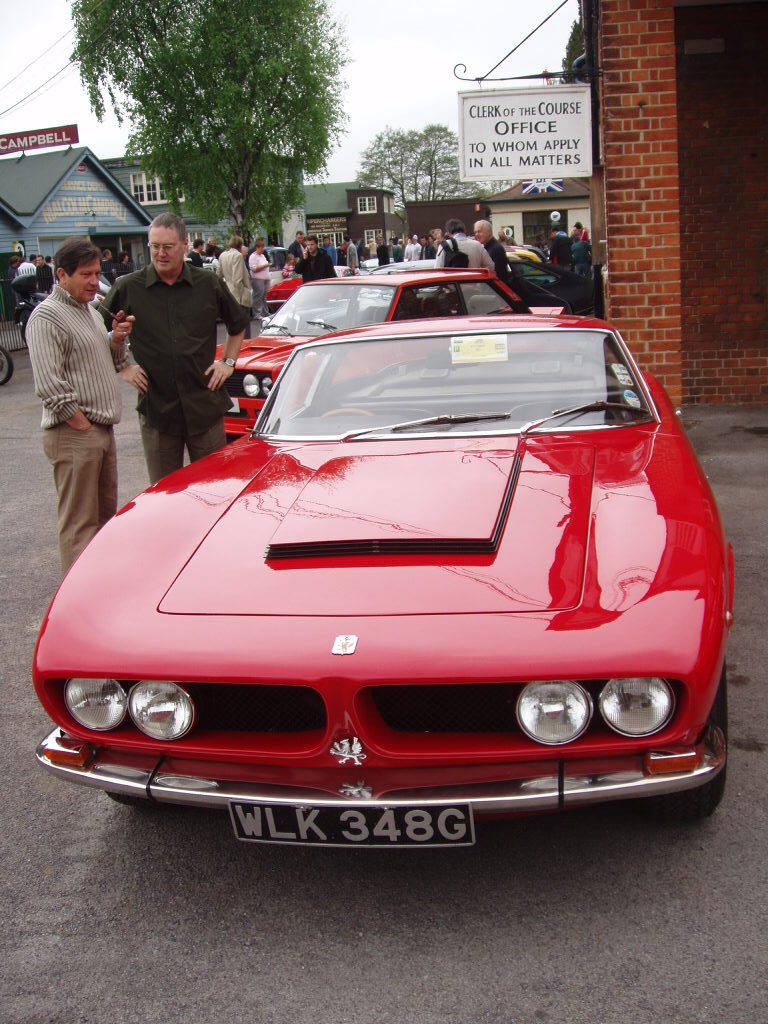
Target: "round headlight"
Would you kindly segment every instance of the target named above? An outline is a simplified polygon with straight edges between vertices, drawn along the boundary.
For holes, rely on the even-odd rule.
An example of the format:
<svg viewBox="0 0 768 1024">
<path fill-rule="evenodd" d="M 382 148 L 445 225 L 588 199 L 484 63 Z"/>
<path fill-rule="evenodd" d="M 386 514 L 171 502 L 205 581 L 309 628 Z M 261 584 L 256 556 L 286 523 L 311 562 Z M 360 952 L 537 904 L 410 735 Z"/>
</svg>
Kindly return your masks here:
<svg viewBox="0 0 768 1024">
<path fill-rule="evenodd" d="M 522 729 L 531 738 L 543 744 L 556 745 L 572 741 L 584 732 L 590 721 L 592 713 L 592 703 L 589 694 L 575 681 L 554 681 L 528 684 L 521 692 L 517 705 L 517 718 Z"/>
<path fill-rule="evenodd" d="M 69 711 L 78 723 L 87 728 L 99 731 L 107 731 L 118 727 L 125 718 L 127 707 L 127 695 L 120 683 L 113 679 L 68 679 L 64 692 L 65 703 Z"/>
<path fill-rule="evenodd" d="M 161 740 L 174 740 L 182 737 L 191 729 L 194 722 L 194 706 L 190 697 L 180 686 L 172 682 L 153 682 L 143 681 L 134 686 L 130 691 L 129 702 L 130 715 L 137 727 L 148 736 Z"/>
<path fill-rule="evenodd" d="M 259 397 L 260 391 L 260 380 L 253 374 L 246 374 L 243 380 L 243 388 L 246 395 L 251 398 L 255 398 Z"/>
<path fill-rule="evenodd" d="M 646 736 L 658 732 L 669 720 L 674 709 L 674 695 L 667 682 L 659 678 L 610 679 L 601 692 L 598 702 L 601 714 L 606 722 L 614 731 L 627 736 Z"/>
<path fill-rule="evenodd" d="M 265 375 L 261 381 L 261 388 L 263 396 L 266 397 L 268 396 L 272 388 L 273 384 L 273 380 L 271 375 Z"/>
</svg>

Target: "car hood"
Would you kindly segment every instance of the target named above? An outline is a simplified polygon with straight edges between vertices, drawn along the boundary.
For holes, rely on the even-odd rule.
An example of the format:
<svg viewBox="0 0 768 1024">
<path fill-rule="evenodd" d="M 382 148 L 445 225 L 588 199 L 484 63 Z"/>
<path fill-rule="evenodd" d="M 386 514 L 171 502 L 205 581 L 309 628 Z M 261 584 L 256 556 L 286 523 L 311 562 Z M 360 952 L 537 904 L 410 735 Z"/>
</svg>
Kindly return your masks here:
<svg viewBox="0 0 768 1024">
<path fill-rule="evenodd" d="M 247 372 L 254 369 L 262 368 L 267 364 L 271 365 L 273 361 L 284 361 L 296 345 L 309 340 L 315 340 L 313 336 L 300 336 L 290 337 L 276 333 L 272 335 L 260 335 L 253 339 L 248 339 L 244 342 L 237 360 L 236 366 L 238 371 Z"/>
<path fill-rule="evenodd" d="M 575 608 L 582 594 L 593 504 L 595 449 L 588 444 L 550 445 L 538 452 L 507 438 L 503 449 L 488 438 L 414 447 L 414 442 L 349 444 L 349 453 L 337 445 L 306 445 L 275 451 L 211 527 L 160 602 L 160 612 L 172 614 L 269 615 L 375 615 L 476 612 L 550 612 Z"/>
</svg>

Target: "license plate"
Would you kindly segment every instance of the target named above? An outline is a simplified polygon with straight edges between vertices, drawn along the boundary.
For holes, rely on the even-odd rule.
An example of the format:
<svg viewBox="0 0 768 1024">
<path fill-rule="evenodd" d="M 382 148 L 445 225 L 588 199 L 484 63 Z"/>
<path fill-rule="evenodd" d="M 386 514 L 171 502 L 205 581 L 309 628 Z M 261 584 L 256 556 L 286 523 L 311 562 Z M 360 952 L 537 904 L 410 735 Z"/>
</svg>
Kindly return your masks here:
<svg viewBox="0 0 768 1024">
<path fill-rule="evenodd" d="M 239 413 L 240 411 L 239 400 L 236 398 L 231 398 L 231 404 L 228 411 L 230 413 Z"/>
<path fill-rule="evenodd" d="M 472 808 L 467 803 L 424 807 L 396 807 L 292 806 L 233 801 L 229 806 L 236 838 L 241 841 L 326 846 L 409 847 L 465 846 L 474 845 L 475 838 Z"/>
</svg>

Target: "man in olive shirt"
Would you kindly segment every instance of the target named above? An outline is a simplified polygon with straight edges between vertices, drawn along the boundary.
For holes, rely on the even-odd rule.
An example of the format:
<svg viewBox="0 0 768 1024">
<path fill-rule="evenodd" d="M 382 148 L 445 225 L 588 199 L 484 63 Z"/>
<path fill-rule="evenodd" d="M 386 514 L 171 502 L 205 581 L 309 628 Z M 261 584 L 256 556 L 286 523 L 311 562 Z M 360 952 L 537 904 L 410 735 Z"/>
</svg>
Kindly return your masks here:
<svg viewBox="0 0 768 1024">
<path fill-rule="evenodd" d="M 137 406 L 146 461 L 151 484 L 183 466 L 185 446 L 193 462 L 226 446 L 223 418 L 231 402 L 223 385 L 232 374 L 250 316 L 236 300 L 216 274 L 193 267 L 185 261 L 188 239 L 184 220 L 172 214 L 160 214 L 149 227 L 151 265 L 118 279 L 104 301 L 103 309 L 110 312 L 121 310 L 135 319 L 131 336 L 131 351 L 137 366 L 135 383 L 141 395 Z M 223 320 L 228 331 L 223 360 L 216 361 L 217 318 Z"/>
</svg>

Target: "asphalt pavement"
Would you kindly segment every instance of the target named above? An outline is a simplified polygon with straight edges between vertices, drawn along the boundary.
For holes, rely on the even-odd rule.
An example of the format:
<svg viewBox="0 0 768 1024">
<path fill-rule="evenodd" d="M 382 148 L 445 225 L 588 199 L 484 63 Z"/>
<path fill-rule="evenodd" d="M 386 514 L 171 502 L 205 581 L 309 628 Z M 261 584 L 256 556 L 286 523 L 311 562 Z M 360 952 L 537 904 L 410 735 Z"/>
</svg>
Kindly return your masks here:
<svg viewBox="0 0 768 1024">
<path fill-rule="evenodd" d="M 683 419 L 714 489 L 737 558 L 736 620 L 729 649 L 731 731 L 728 787 L 723 803 L 712 819 L 691 826 L 650 824 L 628 805 L 481 826 L 474 848 L 446 851 L 333 851 L 237 844 L 225 815 L 182 808 L 134 809 L 117 805 L 98 792 L 64 784 L 35 767 L 33 748 L 51 726 L 30 685 L 30 667 L 37 631 L 59 579 L 53 482 L 39 442 L 40 412 L 26 352 L 16 352 L 14 378 L 0 390 L 0 573 L 3 615 L 0 624 L 0 768 L 3 783 L 0 890 L 0 1024 L 213 1024 L 246 1020 L 266 1024 L 580 1024 L 767 1024 L 768 791 L 765 784 L 768 717 L 765 683 L 765 613 L 768 555 L 768 406 L 686 407 Z M 118 429 L 121 504 L 147 485 L 131 390 L 125 386 L 125 416 Z"/>
</svg>

